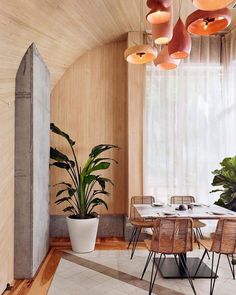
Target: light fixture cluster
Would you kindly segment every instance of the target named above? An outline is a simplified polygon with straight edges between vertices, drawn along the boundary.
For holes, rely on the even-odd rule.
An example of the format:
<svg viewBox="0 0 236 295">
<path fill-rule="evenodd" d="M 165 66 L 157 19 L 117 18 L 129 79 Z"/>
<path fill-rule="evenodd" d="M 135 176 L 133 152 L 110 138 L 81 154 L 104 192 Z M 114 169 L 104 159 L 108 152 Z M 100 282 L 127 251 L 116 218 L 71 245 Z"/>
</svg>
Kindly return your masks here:
<svg viewBox="0 0 236 295">
<path fill-rule="evenodd" d="M 230 24 L 231 20 L 230 10 L 226 7 L 234 1 L 230 0 L 192 0 L 193 3 L 198 9 L 188 16 L 184 25 L 180 15 L 173 29 L 173 13 L 172 0 L 147 0 L 146 4 L 150 10 L 146 16 L 147 21 L 152 25 L 152 36 L 153 46 L 147 45 L 138 45 L 127 48 L 124 54 L 125 59 L 129 62 L 135 64 L 143 64 L 152 61 L 158 67 L 166 70 L 175 69 L 179 64 L 181 59 L 187 58 L 189 56 L 191 49 L 191 39 L 190 34 L 201 35 L 210 35 L 223 30 Z M 158 44 L 162 46 L 159 54 L 157 56 L 157 48 Z"/>
</svg>

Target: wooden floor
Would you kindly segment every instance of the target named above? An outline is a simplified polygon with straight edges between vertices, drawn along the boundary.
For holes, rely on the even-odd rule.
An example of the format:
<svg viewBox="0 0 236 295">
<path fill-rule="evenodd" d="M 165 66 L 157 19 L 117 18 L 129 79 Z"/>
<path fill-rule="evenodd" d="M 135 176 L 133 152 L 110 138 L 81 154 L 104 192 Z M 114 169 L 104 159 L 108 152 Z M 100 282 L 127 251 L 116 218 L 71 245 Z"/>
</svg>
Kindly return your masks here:
<svg viewBox="0 0 236 295">
<path fill-rule="evenodd" d="M 59 238 L 51 240 L 51 249 L 48 254 L 38 271 L 34 279 L 30 280 L 18 280 L 13 283 L 13 287 L 10 291 L 6 291 L 3 295 L 46 295 L 47 293 L 60 260 L 63 252 L 61 251 L 71 249 L 70 241 L 66 238 Z M 116 238 L 103 238 L 101 239 L 97 239 L 96 246 L 96 250 L 127 250 L 127 243 L 124 239 Z M 143 242 L 139 242 L 136 248 L 145 249 L 145 246 Z"/>
<path fill-rule="evenodd" d="M 62 251 L 65 250 L 71 249 L 71 247 L 69 239 L 63 238 L 59 238 L 51 240 L 51 249 L 42 264 L 39 270 L 34 279 L 30 280 L 18 280 L 13 283 L 13 288 L 9 291 L 5 291 L 4 295 L 46 295 L 50 286 L 52 280 L 62 255 Z M 123 250 L 127 249 L 127 243 L 124 239 L 116 238 L 105 238 L 101 239 L 97 239 L 96 245 L 96 249 L 101 250 Z M 144 243 L 139 243 L 137 247 L 140 248 L 145 248 Z"/>
</svg>

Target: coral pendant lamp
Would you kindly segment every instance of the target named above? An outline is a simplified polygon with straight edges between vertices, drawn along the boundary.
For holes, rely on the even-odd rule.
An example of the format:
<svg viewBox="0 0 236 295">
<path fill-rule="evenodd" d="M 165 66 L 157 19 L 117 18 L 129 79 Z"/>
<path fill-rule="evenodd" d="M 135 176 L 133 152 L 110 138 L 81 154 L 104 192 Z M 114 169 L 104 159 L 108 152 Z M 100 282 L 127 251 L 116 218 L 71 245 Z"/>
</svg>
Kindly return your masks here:
<svg viewBox="0 0 236 295">
<path fill-rule="evenodd" d="M 169 43 L 173 35 L 173 9 L 171 5 L 170 7 L 171 15 L 169 21 L 165 23 L 157 24 L 153 24 L 152 27 L 152 39 L 156 45 L 161 45 Z"/>
<path fill-rule="evenodd" d="M 151 0 L 147 1 L 147 6 L 152 9 L 151 10 L 146 16 L 147 21 L 152 24 L 159 24 L 167 22 L 170 19 L 171 15 L 171 10 L 170 6 L 165 6 L 164 3 L 166 2 L 162 1 L 155 0 L 149 1 Z"/>
<path fill-rule="evenodd" d="M 228 8 L 224 8 L 219 10 L 213 11 L 209 11 L 197 10 L 195 11 L 187 17 L 186 21 L 186 25 L 188 32 L 198 35 L 210 35 L 223 30 L 229 25 L 231 21 L 231 16 L 230 11 Z"/>
<path fill-rule="evenodd" d="M 229 0 L 193 0 L 193 4 L 199 9 L 204 10 L 209 10 L 209 11 L 221 9 L 226 7 L 235 1 Z"/>
<path fill-rule="evenodd" d="M 157 4 L 155 3 L 159 3 L 163 5 L 163 7 L 167 8 L 167 7 L 171 6 L 172 2 L 172 0 L 147 0 L 146 5 L 151 9 Z"/>
<path fill-rule="evenodd" d="M 179 65 L 180 61 L 179 59 L 175 59 L 171 58 L 168 52 L 168 46 L 165 46 L 161 51 L 157 57 L 154 61 L 155 66 L 156 66 L 161 69 L 165 70 L 169 70 L 174 69 Z"/>
<path fill-rule="evenodd" d="M 180 17 L 179 18 L 174 28 L 173 32 L 173 36 L 169 44 L 168 45 L 169 54 L 172 58 L 181 59 L 187 58 L 189 56 L 191 49 L 191 38 L 185 27 L 185 26 Z"/>
<path fill-rule="evenodd" d="M 159 24 L 153 24 L 152 27 L 152 39 L 156 45 L 161 45 L 169 43 L 172 38 L 173 34 L 173 24 L 172 17 L 167 23 Z"/>
</svg>

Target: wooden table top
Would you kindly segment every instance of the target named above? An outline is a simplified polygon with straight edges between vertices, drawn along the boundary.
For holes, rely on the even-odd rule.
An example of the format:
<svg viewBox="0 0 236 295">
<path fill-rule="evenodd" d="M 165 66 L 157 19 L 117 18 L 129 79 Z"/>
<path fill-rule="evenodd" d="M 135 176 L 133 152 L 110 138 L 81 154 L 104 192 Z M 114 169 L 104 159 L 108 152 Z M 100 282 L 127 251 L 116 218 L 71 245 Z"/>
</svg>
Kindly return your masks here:
<svg viewBox="0 0 236 295">
<path fill-rule="evenodd" d="M 198 204 L 198 206 L 193 206 L 193 207 L 192 211 L 191 209 L 183 211 L 175 210 L 180 205 L 174 204 L 174 205 L 152 206 L 148 204 L 135 204 L 134 206 L 139 214 L 142 218 L 147 218 L 170 217 L 183 217 L 195 219 L 208 219 L 231 218 L 236 218 L 236 212 L 220 207 L 216 205 L 212 205 L 210 206 L 202 204 Z"/>
</svg>

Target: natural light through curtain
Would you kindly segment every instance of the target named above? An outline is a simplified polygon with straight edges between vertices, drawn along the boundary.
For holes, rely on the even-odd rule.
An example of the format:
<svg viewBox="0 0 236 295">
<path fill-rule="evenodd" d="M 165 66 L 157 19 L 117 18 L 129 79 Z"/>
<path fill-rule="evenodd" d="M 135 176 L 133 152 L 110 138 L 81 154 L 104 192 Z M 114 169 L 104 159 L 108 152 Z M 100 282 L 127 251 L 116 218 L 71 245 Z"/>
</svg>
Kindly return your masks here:
<svg viewBox="0 0 236 295">
<path fill-rule="evenodd" d="M 166 202 L 173 195 L 194 195 L 198 202 L 211 203 L 217 198 L 217 194 L 208 194 L 212 189 L 211 184 L 213 177 L 211 171 L 219 167 L 219 163 L 224 157 L 236 155 L 236 82 L 235 75 L 229 75 L 229 67 L 226 72 L 221 62 L 222 58 L 222 43 L 220 37 L 203 38 L 197 37 L 193 39 L 193 47 L 190 59 L 181 64 L 177 70 L 167 72 L 159 70 L 152 65 L 146 66 L 146 86 L 144 108 L 144 194 L 153 195 L 157 198 Z M 231 65 L 230 72 L 236 71 L 235 65 Z M 225 50 L 225 55 L 229 55 L 232 49 L 228 48 L 228 54 Z"/>
</svg>

